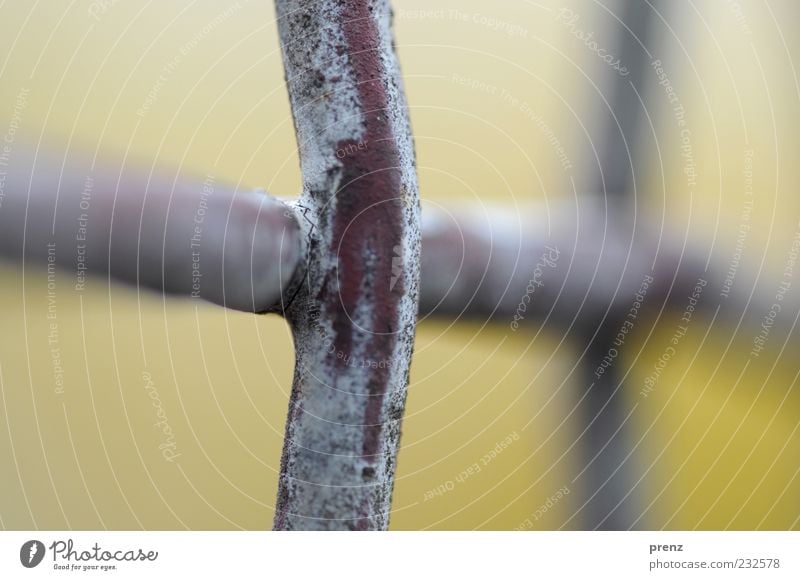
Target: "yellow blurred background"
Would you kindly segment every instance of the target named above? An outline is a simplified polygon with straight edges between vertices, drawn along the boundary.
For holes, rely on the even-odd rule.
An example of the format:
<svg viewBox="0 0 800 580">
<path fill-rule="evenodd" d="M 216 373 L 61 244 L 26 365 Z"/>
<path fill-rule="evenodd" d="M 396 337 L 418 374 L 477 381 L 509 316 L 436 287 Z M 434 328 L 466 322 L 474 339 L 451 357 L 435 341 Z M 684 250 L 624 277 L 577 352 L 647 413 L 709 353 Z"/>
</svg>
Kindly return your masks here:
<svg viewBox="0 0 800 580">
<path fill-rule="evenodd" d="M 293 360 L 290 330 L 279 318 L 247 315 L 92 280 L 83 294 L 59 287 L 56 317 L 64 393 L 54 384 L 45 269 L 4 265 L 0 271 L 0 526 L 6 529 L 266 529 L 271 525 Z M 20 92 L 27 90 L 18 143 L 126 158 L 145 167 L 163 164 L 292 197 L 301 183 L 271 1 L 64 2 L 47 0 L 0 6 L 0 127 L 6 126 Z M 415 135 L 422 195 L 429 202 L 489 201 L 509 205 L 571 194 L 569 178 L 537 116 L 556 134 L 576 169 L 581 123 L 591 124 L 605 68 L 554 16 L 563 5 L 581 14 L 581 25 L 613 46 L 613 2 L 555 1 L 399 0 L 396 4 L 396 32 Z M 509 334 L 507 324 L 429 319 L 419 327 L 394 499 L 393 529 L 514 529 L 531 520 L 531 529 L 580 528 L 580 479 L 571 446 L 584 427 L 570 413 L 579 394 L 576 348 L 554 331 Z M 717 243 L 734 248 L 742 207 L 744 150 L 754 149 L 754 227 L 747 240 L 747 256 L 779 272 L 800 218 L 800 127 L 798 79 L 793 59 L 800 54 L 800 39 L 787 28 L 798 21 L 799 7 L 789 0 L 767 4 L 745 1 L 690 4 L 663 19 L 654 51 L 663 61 L 691 119 L 699 182 L 693 192 L 686 191 L 679 138 L 662 95 L 652 95 L 652 121 L 663 156 L 652 165 L 652 190 L 639 193 L 639 204 L 663 213 L 677 231 L 713 232 Z M 796 345 L 777 340 L 742 374 L 745 346 L 729 346 L 735 329 L 715 324 L 710 333 L 696 326 L 662 376 L 655 393 L 634 413 L 632 433 L 641 467 L 642 527 L 683 529 L 800 529 L 800 445 Z M 674 320 L 662 319 L 655 332 L 637 331 L 629 352 L 631 402 L 675 328 Z M 175 436 L 178 458 L 165 462 L 151 396 L 154 387 Z M 531 514 L 565 486 L 571 492 L 534 522 Z M 480 460 L 509 436 L 513 441 L 484 465 Z M 481 471 L 460 478 L 477 461 Z"/>
</svg>

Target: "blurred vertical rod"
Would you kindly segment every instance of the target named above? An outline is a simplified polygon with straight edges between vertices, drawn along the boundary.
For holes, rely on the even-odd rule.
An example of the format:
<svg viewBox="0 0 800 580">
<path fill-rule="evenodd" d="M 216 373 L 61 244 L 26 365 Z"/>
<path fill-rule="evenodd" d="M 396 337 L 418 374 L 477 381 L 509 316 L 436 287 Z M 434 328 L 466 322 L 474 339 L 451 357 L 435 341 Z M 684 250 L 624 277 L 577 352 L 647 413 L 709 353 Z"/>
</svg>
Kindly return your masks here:
<svg viewBox="0 0 800 580">
<path fill-rule="evenodd" d="M 586 503 L 581 514 L 583 529 L 627 530 L 638 517 L 640 503 L 633 488 L 636 481 L 634 457 L 626 458 L 632 446 L 629 430 L 624 424 L 627 413 L 622 382 L 624 359 L 616 359 L 598 378 L 595 372 L 614 345 L 613 341 L 623 320 L 617 316 L 610 316 L 586 329 L 581 376 L 583 387 L 590 389 L 582 404 L 581 416 L 588 429 L 584 436 L 582 469 L 587 468 L 581 477 Z M 642 110 L 636 91 L 642 96 L 649 62 L 648 53 L 644 50 L 652 36 L 654 14 L 650 5 L 642 0 L 622 0 L 617 14 L 624 25 L 618 24 L 618 52 L 620 61 L 629 73 L 623 76 L 609 66 L 608 77 L 609 110 L 600 133 L 600 164 L 595 173 L 589 175 L 590 195 L 604 195 L 609 212 L 622 205 L 635 203 L 635 173 L 641 175 L 646 159 L 642 144 Z M 632 241 L 635 223 L 630 223 L 630 237 Z"/>
</svg>

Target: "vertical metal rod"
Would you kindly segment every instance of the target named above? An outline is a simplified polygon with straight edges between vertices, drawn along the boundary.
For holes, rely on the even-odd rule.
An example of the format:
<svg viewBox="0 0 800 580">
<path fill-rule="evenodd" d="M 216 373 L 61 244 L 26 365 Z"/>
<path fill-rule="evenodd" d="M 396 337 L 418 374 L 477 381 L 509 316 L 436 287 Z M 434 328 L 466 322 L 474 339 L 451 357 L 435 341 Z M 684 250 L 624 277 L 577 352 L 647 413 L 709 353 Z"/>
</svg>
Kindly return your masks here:
<svg viewBox="0 0 800 580">
<path fill-rule="evenodd" d="M 420 211 L 413 145 L 399 66 L 394 50 L 391 9 L 389 0 L 276 0 L 278 22 L 288 88 L 297 135 L 303 176 L 303 194 L 295 207 L 305 231 L 308 259 L 305 280 L 289 300 L 287 315 L 295 340 L 296 364 L 282 460 L 274 528 L 281 530 L 380 530 L 387 529 L 417 314 L 420 253 Z"/>
<path fill-rule="evenodd" d="M 634 457 L 626 459 L 631 447 L 629 430 L 624 424 L 627 414 L 622 382 L 624 358 L 615 360 L 598 379 L 595 372 L 614 345 L 613 341 L 623 321 L 617 315 L 610 315 L 603 321 L 599 321 L 586 333 L 595 337 L 587 337 L 588 343 L 581 362 L 583 387 L 591 389 L 580 406 L 584 424 L 589 424 L 582 447 L 584 455 L 582 485 L 587 503 L 583 509 L 582 527 L 586 529 L 614 530 L 629 529 L 638 516 L 636 494 L 633 490 L 635 479 Z M 590 178 L 590 194 L 605 196 L 609 213 L 622 204 L 635 204 L 636 178 L 641 176 L 646 160 L 641 141 L 643 112 L 636 91 L 642 94 L 649 61 L 645 48 L 652 36 L 653 10 L 644 0 L 623 0 L 619 16 L 623 24 L 619 24 L 619 57 L 629 74 L 622 76 L 610 67 L 609 98 L 610 110 L 604 124 L 599 144 L 600 164 L 595 175 Z M 630 223 L 631 243 L 636 223 Z"/>
</svg>

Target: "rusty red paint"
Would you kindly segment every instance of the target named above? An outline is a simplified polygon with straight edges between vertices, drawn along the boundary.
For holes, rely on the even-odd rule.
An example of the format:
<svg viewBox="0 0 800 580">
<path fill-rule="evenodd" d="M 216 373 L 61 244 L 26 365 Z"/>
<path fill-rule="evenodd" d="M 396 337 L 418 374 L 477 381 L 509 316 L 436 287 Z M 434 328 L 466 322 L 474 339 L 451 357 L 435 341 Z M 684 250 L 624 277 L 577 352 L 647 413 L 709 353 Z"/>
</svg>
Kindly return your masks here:
<svg viewBox="0 0 800 580">
<path fill-rule="evenodd" d="M 390 290 L 392 271 L 392 248 L 401 243 L 403 236 L 403 213 L 400 204 L 394 202 L 401 197 L 400 161 L 395 139 L 387 115 L 389 104 L 384 82 L 386 72 L 380 57 L 379 34 L 371 9 L 365 1 L 349 0 L 343 3 L 343 30 L 360 97 L 365 131 L 364 148 L 351 141 L 338 142 L 338 150 L 357 150 L 343 160 L 343 187 L 336 194 L 336 208 L 333 220 L 333 236 L 332 251 L 337 251 L 339 293 L 328 295 L 328 306 L 339 311 L 333 323 L 337 347 L 352 356 L 354 332 L 366 335 L 366 352 L 386 362 L 392 356 L 396 340 L 394 325 L 400 298 L 403 291 L 402 284 Z M 381 432 L 380 413 L 389 381 L 388 368 L 379 366 L 365 371 L 370 373 L 370 396 L 364 419 L 364 438 L 363 453 L 366 459 L 376 461 Z M 369 295 L 372 312 L 372 330 L 355 329 L 351 318 L 366 291 Z M 367 255 L 375 257 L 372 266 L 367 272 L 364 260 Z M 343 359 L 338 359 L 337 365 L 346 365 Z"/>
<path fill-rule="evenodd" d="M 308 254 L 307 280 L 287 313 L 295 335 L 297 364 L 285 445 L 275 526 L 280 529 L 386 529 L 414 331 L 419 269 L 419 210 L 413 152 L 398 67 L 392 50 L 388 0 L 325 0 L 307 4 L 297 0 L 277 1 L 284 56 L 304 178 L 304 191 L 298 211 L 311 219 L 299 222 L 305 229 Z M 403 268 L 397 273 L 396 257 L 403 261 Z M 313 304 L 319 308 L 319 318 L 312 315 Z"/>
<path fill-rule="evenodd" d="M 365 353 L 384 361 L 391 359 L 396 339 L 394 326 L 403 288 L 389 289 L 392 270 L 392 248 L 401 243 L 403 236 L 403 214 L 400 204 L 392 202 L 401 196 L 400 161 L 394 136 L 387 116 L 388 96 L 383 84 L 386 71 L 380 58 L 378 29 L 366 2 L 353 0 L 343 3 L 343 29 L 363 111 L 364 147 L 349 140 L 337 143 L 338 151 L 356 151 L 344 159 L 342 180 L 343 186 L 336 194 L 336 208 L 333 218 L 333 237 L 331 251 L 337 252 L 339 294 L 329 293 L 327 306 L 338 313 L 333 323 L 337 347 L 353 357 L 354 333 L 358 333 Z M 389 369 L 383 364 L 363 371 L 369 373 L 368 386 L 369 397 L 363 420 L 363 459 L 374 464 L 381 460 L 379 453 L 382 430 L 381 413 L 390 379 Z M 372 309 L 372 329 L 355 328 L 352 319 L 359 301 L 368 299 Z M 370 528 L 370 503 L 365 500 L 361 510 L 363 516 L 355 521 L 355 529 L 365 530 Z M 372 475 L 362 470 L 365 481 L 373 481 L 376 469 L 370 468 Z M 339 366 L 348 364 L 342 359 L 336 359 Z"/>
</svg>

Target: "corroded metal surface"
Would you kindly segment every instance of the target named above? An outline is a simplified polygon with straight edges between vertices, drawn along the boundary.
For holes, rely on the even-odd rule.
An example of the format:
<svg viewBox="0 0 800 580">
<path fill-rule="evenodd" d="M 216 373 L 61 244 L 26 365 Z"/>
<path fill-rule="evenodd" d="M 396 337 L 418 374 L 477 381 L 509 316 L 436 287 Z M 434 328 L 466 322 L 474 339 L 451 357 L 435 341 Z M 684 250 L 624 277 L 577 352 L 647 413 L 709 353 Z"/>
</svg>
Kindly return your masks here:
<svg viewBox="0 0 800 580">
<path fill-rule="evenodd" d="M 418 192 L 411 135 L 391 31 L 391 11 L 388 1 L 319 1 L 278 0 L 277 7 L 286 74 L 299 145 L 305 192 L 295 206 L 305 229 L 308 259 L 305 279 L 286 312 L 294 333 L 297 360 L 284 448 L 275 523 L 275 529 L 385 529 L 388 525 L 391 495 L 417 315 L 420 242 Z"/>
</svg>

